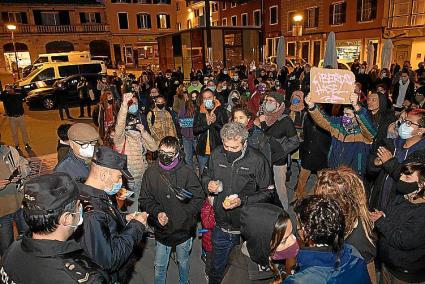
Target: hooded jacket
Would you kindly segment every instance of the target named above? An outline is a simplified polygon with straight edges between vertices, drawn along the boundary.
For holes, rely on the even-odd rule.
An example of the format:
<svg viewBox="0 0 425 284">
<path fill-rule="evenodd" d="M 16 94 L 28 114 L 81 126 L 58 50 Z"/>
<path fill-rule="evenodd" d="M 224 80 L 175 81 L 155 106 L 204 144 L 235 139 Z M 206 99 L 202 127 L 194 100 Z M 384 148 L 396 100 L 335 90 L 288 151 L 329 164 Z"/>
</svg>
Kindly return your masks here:
<svg viewBox="0 0 425 284">
<path fill-rule="evenodd" d="M 191 167 L 187 166 L 181 159 L 178 164 L 174 169 L 167 171 L 160 167 L 158 162 L 151 164 L 146 171 L 142 181 L 140 197 L 139 198 L 139 208 L 141 212 L 146 211 L 152 218 L 154 225 L 155 239 L 162 244 L 168 246 L 172 246 L 179 245 L 195 235 L 196 226 L 199 214 L 205 198 L 205 194 L 198 178 Z M 185 189 L 193 193 L 193 197 L 189 202 L 185 203 L 181 202 L 169 188 L 169 184 Z M 157 217 L 160 212 L 166 213 L 169 223 L 165 226 L 161 226 L 158 221 Z"/>
</svg>

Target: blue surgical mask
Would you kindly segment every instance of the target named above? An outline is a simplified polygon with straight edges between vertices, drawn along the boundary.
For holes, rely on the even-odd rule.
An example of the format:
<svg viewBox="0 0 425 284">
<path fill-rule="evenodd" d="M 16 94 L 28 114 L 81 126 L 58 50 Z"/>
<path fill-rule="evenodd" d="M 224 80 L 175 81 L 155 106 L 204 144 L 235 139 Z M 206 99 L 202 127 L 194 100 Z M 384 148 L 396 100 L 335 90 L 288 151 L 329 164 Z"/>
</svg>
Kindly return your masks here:
<svg viewBox="0 0 425 284">
<path fill-rule="evenodd" d="M 293 98 L 292 103 L 292 104 L 296 105 L 296 104 L 300 103 L 300 99 L 298 98 Z"/>
<path fill-rule="evenodd" d="M 211 86 L 207 88 L 209 89 L 213 92 L 217 91 L 216 90 L 216 86 Z"/>
<path fill-rule="evenodd" d="M 122 183 L 114 183 L 111 189 L 106 189 L 103 191 L 107 192 L 105 193 L 111 196 L 115 195 L 122 187 Z"/>
<path fill-rule="evenodd" d="M 136 114 L 138 110 L 138 106 L 137 104 L 133 104 L 128 108 L 128 112 L 132 114 Z"/>
<path fill-rule="evenodd" d="M 398 133 L 401 139 L 407 139 L 413 137 L 413 132 L 414 130 L 412 126 L 408 126 L 406 123 L 402 123 L 398 129 Z"/>
</svg>

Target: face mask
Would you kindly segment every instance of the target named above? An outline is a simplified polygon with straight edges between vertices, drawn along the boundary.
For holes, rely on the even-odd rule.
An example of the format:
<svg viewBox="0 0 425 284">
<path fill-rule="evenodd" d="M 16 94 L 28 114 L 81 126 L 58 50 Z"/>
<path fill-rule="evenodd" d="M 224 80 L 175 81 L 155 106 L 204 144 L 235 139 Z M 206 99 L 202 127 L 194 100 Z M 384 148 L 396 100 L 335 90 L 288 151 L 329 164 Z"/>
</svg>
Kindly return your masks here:
<svg viewBox="0 0 425 284">
<path fill-rule="evenodd" d="M 225 75 L 229 72 L 227 71 L 223 71 L 223 75 L 224 73 Z"/>
<path fill-rule="evenodd" d="M 207 88 L 209 89 L 213 92 L 217 91 L 216 90 L 216 86 L 211 86 Z"/>
<path fill-rule="evenodd" d="M 85 148 L 80 147 L 79 153 L 81 157 L 86 158 L 92 158 L 94 153 L 94 147 L 93 145 L 89 145 Z"/>
<path fill-rule="evenodd" d="M 232 152 L 225 150 L 226 157 L 228 162 L 231 163 L 232 163 L 242 155 L 242 151 L 241 150 L 237 152 Z"/>
<path fill-rule="evenodd" d="M 204 101 L 204 106 L 207 108 L 205 109 L 210 109 L 210 110 L 214 108 L 214 104 L 213 100 L 209 99 Z"/>
<path fill-rule="evenodd" d="M 115 183 L 113 184 L 111 189 L 104 189 L 105 193 L 111 196 L 115 195 L 122 187 L 122 183 Z"/>
<path fill-rule="evenodd" d="M 350 126 L 353 122 L 353 119 L 352 118 L 345 115 L 343 117 L 342 115 L 341 121 L 344 127 Z"/>
<path fill-rule="evenodd" d="M 258 91 L 261 93 L 265 93 L 266 91 L 266 87 L 262 85 L 258 86 Z"/>
<path fill-rule="evenodd" d="M 138 106 L 137 104 L 133 104 L 128 108 L 128 112 L 131 114 L 136 114 L 138 110 Z"/>
<path fill-rule="evenodd" d="M 234 97 L 233 96 L 232 101 L 234 104 L 238 103 L 239 99 L 240 98 Z"/>
<path fill-rule="evenodd" d="M 406 123 L 402 123 L 398 129 L 398 133 L 399 135 L 402 139 L 407 139 L 413 137 L 413 132 L 414 130 L 412 126 L 408 126 Z"/>
<path fill-rule="evenodd" d="M 419 189 L 418 184 L 417 182 L 406 182 L 399 180 L 397 183 L 396 188 L 397 192 L 401 193 L 402 194 L 409 194 L 414 192 L 418 190 Z"/>
<path fill-rule="evenodd" d="M 271 103 L 267 102 L 266 104 L 265 102 L 265 110 L 269 113 L 270 113 L 276 110 L 277 109 L 277 105 L 275 103 Z"/>
<path fill-rule="evenodd" d="M 165 166 L 170 166 L 177 157 L 178 156 L 171 156 L 167 154 L 159 152 L 158 154 L 158 158 L 161 164 Z"/>
<path fill-rule="evenodd" d="M 162 110 L 163 108 L 164 110 L 165 105 L 166 104 L 157 104 L 158 109 Z"/>
<path fill-rule="evenodd" d="M 281 260 L 295 258 L 298 253 L 299 249 L 299 246 L 297 241 L 295 241 L 295 243 L 285 249 L 281 251 L 275 251 L 275 252 L 272 258 L 275 260 Z M 292 234 L 291 236 L 294 238 L 295 238 Z"/>
<path fill-rule="evenodd" d="M 383 78 L 386 78 L 387 77 L 386 73 L 385 73 L 381 74 L 382 79 Z"/>
<path fill-rule="evenodd" d="M 111 100 L 108 100 L 108 104 L 113 104 L 113 99 L 109 99 Z"/>
<path fill-rule="evenodd" d="M 83 221 L 83 208 L 80 204 L 79 216 L 79 220 L 77 224 L 78 225 L 67 225 L 70 227 L 74 228 L 74 230 L 81 225 L 82 225 Z M 70 213 L 74 215 L 77 214 L 79 213 L 77 213 Z"/>
<path fill-rule="evenodd" d="M 234 76 L 233 79 L 234 81 L 238 81 L 239 79 L 239 77 L 238 76 Z"/>
<path fill-rule="evenodd" d="M 226 90 L 227 88 L 226 84 L 225 86 L 224 84 L 222 87 L 222 90 Z"/>
<path fill-rule="evenodd" d="M 204 85 L 207 85 L 208 81 L 206 80 L 204 80 Z M 196 85 L 197 84 L 193 85 L 196 86 Z"/>
<path fill-rule="evenodd" d="M 300 99 L 299 98 L 295 98 L 292 100 L 292 104 L 296 105 L 300 103 Z"/>
</svg>

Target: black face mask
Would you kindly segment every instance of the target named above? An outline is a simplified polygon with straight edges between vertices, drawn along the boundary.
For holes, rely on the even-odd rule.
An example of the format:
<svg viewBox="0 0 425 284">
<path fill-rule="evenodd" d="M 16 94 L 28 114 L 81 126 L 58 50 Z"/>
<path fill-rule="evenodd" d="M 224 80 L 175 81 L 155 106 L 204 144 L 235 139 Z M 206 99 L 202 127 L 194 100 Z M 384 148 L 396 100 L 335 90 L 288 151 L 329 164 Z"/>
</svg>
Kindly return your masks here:
<svg viewBox="0 0 425 284">
<path fill-rule="evenodd" d="M 232 102 L 235 104 L 239 102 L 239 99 L 235 97 L 233 99 L 232 97 Z"/>
<path fill-rule="evenodd" d="M 158 109 L 162 110 L 163 108 L 164 110 L 165 105 L 166 104 L 157 104 Z"/>
<path fill-rule="evenodd" d="M 158 158 L 162 165 L 167 166 L 169 166 L 174 160 L 175 156 L 171 156 L 160 152 L 158 154 Z"/>
<path fill-rule="evenodd" d="M 111 99 L 109 100 L 108 101 L 109 104 L 113 104 L 113 99 Z"/>
<path fill-rule="evenodd" d="M 397 192 L 403 194 L 409 194 L 418 190 L 418 183 L 416 182 L 406 182 L 399 180 L 397 183 L 396 188 Z"/>
<path fill-rule="evenodd" d="M 242 151 L 241 150 L 237 152 L 232 152 L 225 150 L 226 157 L 228 162 L 231 163 L 232 163 L 242 155 Z"/>
</svg>

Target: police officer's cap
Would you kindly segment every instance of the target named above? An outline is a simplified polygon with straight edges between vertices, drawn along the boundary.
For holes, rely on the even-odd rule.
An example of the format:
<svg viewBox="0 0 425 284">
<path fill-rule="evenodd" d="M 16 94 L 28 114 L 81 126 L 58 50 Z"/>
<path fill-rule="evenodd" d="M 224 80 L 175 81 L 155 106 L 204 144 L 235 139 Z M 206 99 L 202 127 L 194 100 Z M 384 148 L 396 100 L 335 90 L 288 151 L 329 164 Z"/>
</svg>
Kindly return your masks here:
<svg viewBox="0 0 425 284">
<path fill-rule="evenodd" d="M 42 214 L 51 213 L 53 210 L 61 208 L 79 199 L 79 191 L 76 183 L 68 174 L 59 172 L 36 177 L 30 180 L 24 185 L 24 195 L 22 203 L 25 211 L 31 214 Z"/>
<path fill-rule="evenodd" d="M 133 179 L 127 168 L 127 155 L 118 153 L 118 152 L 108 147 L 101 146 L 96 148 L 93 157 L 92 162 L 98 165 L 106 168 L 113 169 L 121 171 L 124 176 L 128 179 Z"/>
</svg>

